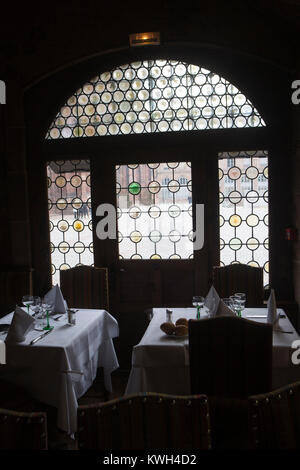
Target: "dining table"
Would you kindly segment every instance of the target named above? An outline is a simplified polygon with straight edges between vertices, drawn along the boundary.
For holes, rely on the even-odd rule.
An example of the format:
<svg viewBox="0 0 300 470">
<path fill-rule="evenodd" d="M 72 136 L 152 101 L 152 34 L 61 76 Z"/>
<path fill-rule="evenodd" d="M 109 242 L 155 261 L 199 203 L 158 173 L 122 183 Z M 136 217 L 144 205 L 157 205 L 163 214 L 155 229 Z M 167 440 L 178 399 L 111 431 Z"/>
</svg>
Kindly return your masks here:
<svg viewBox="0 0 300 470">
<path fill-rule="evenodd" d="M 6 365 L 0 365 L 0 377 L 22 387 L 29 392 L 32 397 L 41 402 L 57 408 L 57 427 L 71 435 L 76 433 L 78 400 L 89 388 L 95 380 L 98 368 L 102 366 L 104 374 L 104 386 L 110 393 L 112 390 L 111 373 L 119 367 L 118 361 L 112 339 L 119 335 L 119 327 L 116 319 L 105 310 L 93 309 L 77 309 L 76 314 L 76 323 L 72 325 L 68 323 L 66 314 L 59 316 L 50 316 L 50 325 L 54 327 L 51 332 L 35 343 L 31 344 L 42 333 L 39 328 L 30 331 L 22 343 L 6 342 Z M 13 317 L 13 312 L 0 319 L 0 324 L 10 324 Z M 1 332 L 0 340 L 5 341 L 5 333 Z"/>
<path fill-rule="evenodd" d="M 189 347 L 188 336 L 180 337 L 165 334 L 160 328 L 161 324 L 167 321 L 166 308 L 153 308 L 150 322 L 140 342 L 133 347 L 131 368 L 125 394 L 133 394 L 141 392 L 156 392 L 180 395 L 190 395 L 189 358 Z M 294 364 L 292 356 L 296 348 L 300 348 L 299 336 L 283 309 L 277 309 L 278 321 L 273 326 L 272 361 L 272 390 L 293 382 L 300 380 L 300 365 Z M 267 323 L 267 308 L 245 308 L 242 312 L 242 317 L 263 323 Z M 176 308 L 168 307 L 172 312 L 172 322 L 175 323 L 179 318 L 196 319 L 196 308 Z M 199 321 L 210 316 L 207 308 L 202 308 Z"/>
</svg>

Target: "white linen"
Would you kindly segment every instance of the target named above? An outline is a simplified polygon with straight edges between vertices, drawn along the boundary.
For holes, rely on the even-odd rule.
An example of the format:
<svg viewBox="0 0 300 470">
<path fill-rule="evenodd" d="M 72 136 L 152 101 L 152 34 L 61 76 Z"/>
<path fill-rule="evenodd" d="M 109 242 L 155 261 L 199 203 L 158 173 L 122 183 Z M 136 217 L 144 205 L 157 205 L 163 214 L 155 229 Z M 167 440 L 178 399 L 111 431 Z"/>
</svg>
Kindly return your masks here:
<svg viewBox="0 0 300 470">
<path fill-rule="evenodd" d="M 165 320 L 165 308 L 153 309 L 153 317 L 143 337 L 138 345 L 134 346 L 132 356 L 132 366 L 125 394 L 129 394 L 141 392 L 157 392 L 184 395 L 190 393 L 189 376 L 188 338 L 182 339 L 165 335 L 158 326 Z M 279 319 L 278 325 L 273 329 L 273 389 L 277 388 L 300 379 L 300 366 L 293 366 L 291 356 L 293 352 L 292 343 L 300 338 L 287 317 Z M 262 317 L 249 320 L 267 323 L 267 308 L 247 308 L 242 311 L 242 316 L 246 318 L 253 315 Z M 195 318 L 195 309 L 187 308 L 188 309 L 173 308 L 174 323 L 178 317 Z M 278 309 L 278 314 L 284 314 L 283 309 Z M 293 334 L 282 333 L 289 330 Z"/>
<path fill-rule="evenodd" d="M 55 286 L 51 288 L 49 292 L 44 296 L 45 301 L 50 305 L 51 305 L 51 313 L 66 313 L 67 307 L 66 301 L 64 299 L 60 288 L 57 284 Z"/>
<path fill-rule="evenodd" d="M 76 325 L 71 326 L 66 323 L 66 318 L 51 324 L 55 326 L 53 331 L 35 344 L 30 347 L 30 341 L 42 333 L 33 330 L 28 334 L 25 342 L 17 345 L 7 345 L 6 356 L 7 363 L 2 374 L 8 379 L 28 390 L 33 397 L 43 402 L 58 408 L 57 417 L 57 426 L 72 435 L 76 430 L 77 422 L 77 399 L 84 394 L 94 381 L 98 367 L 104 367 L 104 379 L 107 390 L 112 391 L 110 373 L 119 366 L 113 344 L 112 338 L 117 337 L 119 333 L 118 323 L 109 313 L 103 310 L 80 309 L 76 314 Z M 0 323 L 10 323 L 12 313 L 0 319 Z"/>
<path fill-rule="evenodd" d="M 278 319 L 277 309 L 276 304 L 275 294 L 274 289 L 271 289 L 271 292 L 267 302 L 267 307 L 268 311 L 267 318 L 268 323 L 275 325 Z"/>
<path fill-rule="evenodd" d="M 21 307 L 17 306 L 14 312 L 11 324 L 5 341 L 8 343 L 17 343 L 25 341 L 27 335 L 29 331 L 33 329 L 35 321 L 34 318 L 21 308 Z"/>
<path fill-rule="evenodd" d="M 204 304 L 206 308 L 210 311 L 211 315 L 212 316 L 214 316 L 216 314 L 219 304 L 220 298 L 216 290 L 213 285 L 212 285 L 205 299 Z"/>
</svg>

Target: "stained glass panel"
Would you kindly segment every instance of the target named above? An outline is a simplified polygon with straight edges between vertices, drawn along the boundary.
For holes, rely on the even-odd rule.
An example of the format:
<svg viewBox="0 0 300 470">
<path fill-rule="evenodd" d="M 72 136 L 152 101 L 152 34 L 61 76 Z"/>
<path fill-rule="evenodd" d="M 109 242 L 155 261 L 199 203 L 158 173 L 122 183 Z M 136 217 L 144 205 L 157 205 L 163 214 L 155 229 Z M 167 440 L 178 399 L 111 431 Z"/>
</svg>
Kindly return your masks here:
<svg viewBox="0 0 300 470">
<path fill-rule="evenodd" d="M 116 185 L 118 224 L 119 257 L 125 259 L 185 259 L 193 257 L 192 229 L 192 207 L 191 166 L 189 162 L 176 162 L 172 163 L 136 164 L 116 166 Z"/>
<path fill-rule="evenodd" d="M 70 97 L 57 114 L 46 135 L 46 139 L 52 139 L 161 132 L 252 127 L 266 126 L 256 107 L 235 86 L 219 75 L 203 67 L 174 60 L 157 60 L 134 62 L 122 65 L 94 77 L 80 88 Z"/>
<path fill-rule="evenodd" d="M 269 249 L 268 208 L 268 151 L 249 151 L 247 152 L 225 152 L 219 154 L 219 179 L 220 201 L 219 221 L 220 225 L 220 259 L 222 266 L 237 262 L 250 265 L 263 267 L 264 273 L 264 285 L 267 286 L 269 281 Z"/>
<path fill-rule="evenodd" d="M 73 160 L 71 161 L 56 161 L 48 162 L 47 169 L 48 193 L 48 201 L 50 232 L 51 267 L 53 284 L 59 283 L 59 274 L 60 270 L 76 266 L 81 264 L 92 265 L 94 261 L 93 248 L 91 209 L 90 172 L 90 164 L 88 160 Z"/>
</svg>

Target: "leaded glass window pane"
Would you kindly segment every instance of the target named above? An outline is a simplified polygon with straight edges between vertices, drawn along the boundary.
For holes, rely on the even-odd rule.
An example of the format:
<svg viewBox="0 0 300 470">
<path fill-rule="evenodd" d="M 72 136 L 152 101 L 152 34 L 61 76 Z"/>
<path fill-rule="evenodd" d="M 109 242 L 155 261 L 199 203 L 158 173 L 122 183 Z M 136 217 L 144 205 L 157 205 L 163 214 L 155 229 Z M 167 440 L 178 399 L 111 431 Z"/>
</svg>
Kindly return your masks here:
<svg viewBox="0 0 300 470">
<path fill-rule="evenodd" d="M 124 259 L 185 259 L 193 257 L 192 229 L 192 197 L 191 166 L 190 162 L 121 165 L 116 167 L 116 185 L 118 225 L 119 258 Z"/>
<path fill-rule="evenodd" d="M 112 70 L 99 74 L 87 82 L 70 97 L 57 114 L 47 133 L 46 138 L 51 139 L 162 132 L 196 130 L 255 127 L 266 126 L 257 110 L 242 92 L 224 78 L 206 68 L 179 61 L 158 59 L 135 62 L 119 66 Z"/>
<path fill-rule="evenodd" d="M 269 281 L 269 244 L 268 213 L 268 151 L 249 151 L 247 152 L 224 152 L 219 154 L 219 180 L 220 202 L 219 218 L 220 224 L 220 257 L 221 265 L 226 265 L 237 262 L 250 265 L 264 267 L 264 285 L 267 286 Z"/>
<path fill-rule="evenodd" d="M 87 265 L 92 265 L 94 261 L 93 248 L 91 209 L 90 172 L 90 164 L 89 160 L 74 160 L 70 161 L 56 161 L 48 162 L 47 167 L 48 195 L 48 201 L 50 232 L 51 268 L 53 284 L 59 283 L 59 271 L 82 264 Z"/>
</svg>

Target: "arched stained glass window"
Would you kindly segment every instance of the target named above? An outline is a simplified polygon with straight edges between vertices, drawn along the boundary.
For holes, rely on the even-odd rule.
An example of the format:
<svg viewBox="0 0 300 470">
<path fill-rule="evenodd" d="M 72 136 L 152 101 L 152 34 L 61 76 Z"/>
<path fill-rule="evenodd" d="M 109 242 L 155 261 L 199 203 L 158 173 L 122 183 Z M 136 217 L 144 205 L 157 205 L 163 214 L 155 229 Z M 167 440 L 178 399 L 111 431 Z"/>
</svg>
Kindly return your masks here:
<svg viewBox="0 0 300 470">
<path fill-rule="evenodd" d="M 105 72 L 87 82 L 70 97 L 56 116 L 47 133 L 46 138 L 52 139 L 161 132 L 176 131 L 258 127 L 266 125 L 255 107 L 235 86 L 217 74 L 202 67 L 175 60 L 148 60 L 122 65 L 109 72 Z"/>
</svg>

